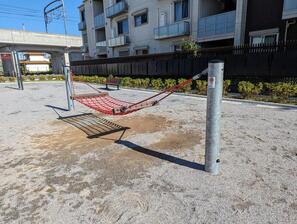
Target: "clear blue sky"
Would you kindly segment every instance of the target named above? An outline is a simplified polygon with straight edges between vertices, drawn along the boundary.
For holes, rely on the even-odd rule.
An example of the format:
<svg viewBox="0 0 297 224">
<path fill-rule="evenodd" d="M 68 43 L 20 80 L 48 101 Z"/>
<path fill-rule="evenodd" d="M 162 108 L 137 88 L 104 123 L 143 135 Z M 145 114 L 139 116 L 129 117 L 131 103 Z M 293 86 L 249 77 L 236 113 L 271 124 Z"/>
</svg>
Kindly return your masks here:
<svg viewBox="0 0 297 224">
<path fill-rule="evenodd" d="M 20 30 L 24 28 L 25 30 L 37 32 L 45 32 L 45 28 L 43 14 L 43 9 L 51 0 L 0 0 L 0 28 L 9 29 L 16 29 Z M 64 0 L 66 6 L 68 33 L 72 35 L 80 35 L 77 24 L 78 24 L 79 20 L 78 6 L 82 4 L 82 0 Z M 57 20 L 49 24 L 49 33 L 64 33 L 63 20 Z"/>
</svg>

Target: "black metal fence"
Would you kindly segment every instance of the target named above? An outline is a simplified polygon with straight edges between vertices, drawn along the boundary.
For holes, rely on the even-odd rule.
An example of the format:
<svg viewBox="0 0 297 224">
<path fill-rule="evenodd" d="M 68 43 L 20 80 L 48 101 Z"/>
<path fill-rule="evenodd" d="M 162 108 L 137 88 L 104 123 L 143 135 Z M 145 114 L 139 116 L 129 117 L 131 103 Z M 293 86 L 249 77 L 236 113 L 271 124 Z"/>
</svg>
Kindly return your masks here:
<svg viewBox="0 0 297 224">
<path fill-rule="evenodd" d="M 215 59 L 220 59 L 225 61 L 225 79 L 259 81 L 279 81 L 283 80 L 292 81 L 297 81 L 297 41 L 289 41 L 291 42 L 266 45 L 254 45 L 252 46 L 246 45 L 234 47 L 227 47 L 207 49 L 203 49 L 195 56 L 191 53 L 173 53 L 126 57 L 107 59 L 100 59 L 85 61 L 80 61 L 72 62 L 71 66 L 75 75 L 96 75 L 105 76 L 112 75 L 121 77 L 125 76 L 136 77 L 141 77 L 182 78 L 186 78 L 191 77 L 205 69 L 209 61 Z"/>
</svg>

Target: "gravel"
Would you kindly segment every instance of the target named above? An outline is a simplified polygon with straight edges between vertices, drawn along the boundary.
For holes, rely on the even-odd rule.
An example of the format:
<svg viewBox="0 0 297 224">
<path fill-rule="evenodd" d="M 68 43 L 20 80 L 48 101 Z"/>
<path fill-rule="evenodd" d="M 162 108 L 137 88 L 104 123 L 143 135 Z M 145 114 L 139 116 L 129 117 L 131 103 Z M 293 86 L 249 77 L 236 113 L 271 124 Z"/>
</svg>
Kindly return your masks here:
<svg viewBox="0 0 297 224">
<path fill-rule="evenodd" d="M 185 96 L 172 96 L 158 106 L 146 109 L 124 117 L 102 117 L 131 128 L 120 142 L 115 142 L 120 133 L 110 135 L 95 139 L 88 139 L 84 132 L 56 118 L 63 116 L 94 112 L 84 106 L 76 104 L 76 111 L 66 112 L 65 90 L 63 82 L 25 83 L 25 91 L 14 90 L 11 84 L 0 85 L 0 116 L 1 120 L 0 137 L 0 223 L 124 223 L 168 224 L 187 223 L 297 223 L 297 110 L 292 108 L 257 107 L 252 104 L 235 104 L 224 100 L 222 113 L 221 168 L 219 176 L 213 176 L 203 171 L 205 131 L 205 115 L 206 103 L 205 99 Z M 129 90 L 109 91 L 112 96 L 125 100 L 136 101 L 152 95 L 153 93 Z M 87 86 L 79 85 L 77 92 L 89 92 Z"/>
</svg>

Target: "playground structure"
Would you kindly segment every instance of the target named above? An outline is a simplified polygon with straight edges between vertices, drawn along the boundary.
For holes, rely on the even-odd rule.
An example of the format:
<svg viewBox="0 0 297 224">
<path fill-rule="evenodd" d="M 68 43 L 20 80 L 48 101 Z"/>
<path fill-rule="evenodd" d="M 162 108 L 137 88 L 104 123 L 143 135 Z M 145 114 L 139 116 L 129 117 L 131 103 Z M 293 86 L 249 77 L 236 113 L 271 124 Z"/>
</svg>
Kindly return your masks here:
<svg viewBox="0 0 297 224">
<path fill-rule="evenodd" d="M 170 223 L 195 223 L 222 220 L 231 223 L 241 223 L 246 219 L 260 224 L 267 219 L 273 223 L 294 223 L 297 216 L 294 205 L 296 200 L 296 144 L 297 140 L 296 109 L 285 107 L 260 107 L 266 104 L 222 100 L 221 160 L 219 176 L 213 176 L 204 171 L 205 141 L 206 99 L 194 96 L 172 95 L 160 105 L 124 116 L 104 116 L 76 103 L 75 111 L 67 112 L 65 86 L 64 82 L 24 82 L 25 91 L 16 91 L 12 87 L 16 87 L 16 82 L 0 84 L 1 120 L 1 191 L 5 193 L 0 198 L 5 216 L 2 216 L 3 223 L 20 222 L 42 223 L 50 219 L 61 220 L 61 212 L 65 213 L 64 220 L 85 217 L 81 222 L 89 223 L 89 217 L 96 217 L 96 222 L 100 223 L 107 214 L 109 218 L 115 217 L 112 221 L 124 216 L 130 218 L 129 211 L 135 212 L 134 220 L 141 220 L 145 223 L 163 222 L 164 216 L 171 217 Z M 52 109 L 44 104 L 57 107 L 56 111 L 63 117 L 83 113 L 87 119 L 81 122 L 87 132 L 95 129 L 86 123 L 94 118 L 90 113 L 122 126 L 130 127 L 122 141 L 115 142 L 122 133 L 118 132 L 98 138 L 89 139 L 84 132 L 61 120 L 57 120 L 58 116 Z M 109 91 L 111 96 L 133 102 L 137 99 L 143 99 L 155 93 L 122 88 L 120 91 Z M 79 92 L 89 92 L 87 86 L 78 83 Z M 90 208 L 102 209 L 116 212 L 102 214 Z M 88 204 L 75 209 L 71 206 L 82 202 Z M 19 211 L 19 218 L 12 216 L 14 209 Z M 105 92 L 104 85 L 93 85 Z M 74 117 L 66 121 L 72 122 L 78 118 Z M 32 214 L 40 214 L 36 220 Z M 129 222 L 121 219 L 119 223 Z M 286 195 L 286 202 L 282 200 Z M 135 200 L 135 192 L 138 196 Z"/>
<path fill-rule="evenodd" d="M 74 100 L 98 112 L 109 115 L 124 115 L 132 113 L 148 107 L 150 107 L 158 105 L 160 101 L 164 100 L 178 90 L 188 85 L 193 81 L 199 79 L 204 75 L 208 74 L 208 83 L 207 106 L 206 136 L 205 153 L 205 171 L 215 175 L 219 174 L 219 165 L 220 161 L 219 157 L 220 149 L 220 130 L 221 108 L 223 86 L 224 66 L 224 62 L 219 60 L 214 60 L 209 62 L 208 68 L 199 74 L 194 76 L 190 79 L 183 82 L 171 88 L 165 90 L 139 102 L 133 103 L 120 100 L 112 97 L 106 92 L 102 92 L 87 84 L 87 85 L 98 93 L 82 94 L 76 94 L 75 92 L 72 74 L 69 67 L 65 67 L 64 71 L 65 73 L 65 78 L 66 92 L 69 111 L 74 109 Z"/>
<path fill-rule="evenodd" d="M 188 85 L 193 81 L 199 79 L 203 75 L 207 74 L 207 70 L 204 70 L 202 73 L 197 75 L 192 78 L 181 83 L 173 87 L 167 89 L 150 97 L 135 103 L 131 102 L 128 102 L 111 97 L 107 92 L 103 92 L 99 91 L 95 88 L 88 84 L 87 85 L 91 88 L 96 91 L 96 93 L 82 94 L 76 94 L 74 86 L 73 77 L 72 79 L 73 74 L 71 74 L 71 87 L 72 91 L 66 94 L 71 95 L 71 99 L 76 101 L 92 109 L 104 114 L 111 115 L 124 115 L 135 112 L 139 110 L 157 105 L 163 100 L 165 99 L 175 92 Z M 69 79 L 67 74 L 66 80 Z"/>
</svg>

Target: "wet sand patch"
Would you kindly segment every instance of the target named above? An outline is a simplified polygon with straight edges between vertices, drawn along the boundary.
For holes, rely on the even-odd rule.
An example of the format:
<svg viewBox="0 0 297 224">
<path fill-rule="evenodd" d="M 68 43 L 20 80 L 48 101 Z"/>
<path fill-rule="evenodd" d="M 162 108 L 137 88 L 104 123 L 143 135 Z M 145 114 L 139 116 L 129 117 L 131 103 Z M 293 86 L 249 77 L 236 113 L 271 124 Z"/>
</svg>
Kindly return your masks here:
<svg viewBox="0 0 297 224">
<path fill-rule="evenodd" d="M 74 127 L 64 123 L 60 121 L 53 121 L 48 124 L 55 126 L 58 130 L 55 132 L 48 134 L 40 134 L 31 136 L 32 142 L 36 147 L 47 150 L 68 150 L 81 152 L 85 152 L 94 149 L 103 148 L 114 143 L 114 142 L 118 140 L 122 133 L 122 132 L 115 133 L 104 136 L 100 138 L 90 139 L 87 138 L 84 132 Z M 164 130 L 170 126 L 174 124 L 174 122 L 167 120 L 164 116 L 149 115 L 144 116 L 139 116 L 126 118 L 122 118 L 116 121 L 115 123 L 125 127 L 129 127 L 131 129 L 126 131 L 124 138 L 129 136 L 146 133 L 152 133 Z"/>
<path fill-rule="evenodd" d="M 176 122 L 169 120 L 164 116 L 159 116 L 151 114 L 147 114 L 149 115 L 141 116 L 137 115 L 137 116 L 125 118 L 122 118 L 116 121 L 116 123 L 123 126 L 130 127 L 132 132 L 135 133 L 152 133 L 164 130 L 171 126 L 176 125 Z"/>
<path fill-rule="evenodd" d="M 202 134 L 200 132 L 196 131 L 192 132 L 188 131 L 186 132 L 178 131 L 177 133 L 173 132 L 166 134 L 159 142 L 152 145 L 153 148 L 168 150 L 175 150 L 173 151 L 189 148 L 191 148 L 196 145 L 201 143 L 202 138 Z"/>
</svg>

